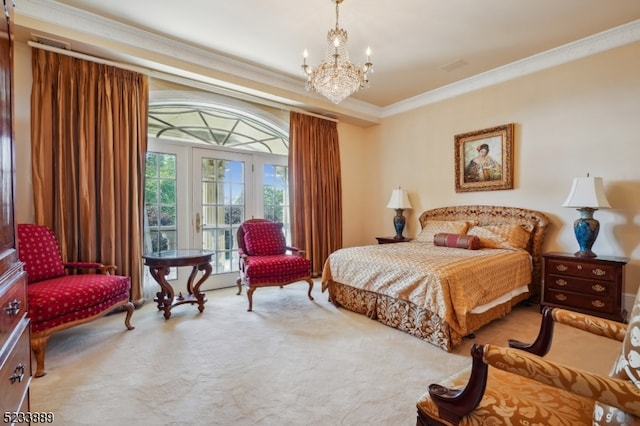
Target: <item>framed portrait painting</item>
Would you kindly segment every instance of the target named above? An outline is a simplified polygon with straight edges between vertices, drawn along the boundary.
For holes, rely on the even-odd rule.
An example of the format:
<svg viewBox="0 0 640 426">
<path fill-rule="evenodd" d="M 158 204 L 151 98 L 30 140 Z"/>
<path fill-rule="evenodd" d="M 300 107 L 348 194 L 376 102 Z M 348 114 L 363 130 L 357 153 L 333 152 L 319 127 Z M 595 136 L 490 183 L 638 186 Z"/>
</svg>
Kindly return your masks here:
<svg viewBox="0 0 640 426">
<path fill-rule="evenodd" d="M 455 135 L 455 182 L 456 192 L 483 191 L 513 189 L 513 142 L 514 124 L 512 123 L 481 130 Z"/>
</svg>

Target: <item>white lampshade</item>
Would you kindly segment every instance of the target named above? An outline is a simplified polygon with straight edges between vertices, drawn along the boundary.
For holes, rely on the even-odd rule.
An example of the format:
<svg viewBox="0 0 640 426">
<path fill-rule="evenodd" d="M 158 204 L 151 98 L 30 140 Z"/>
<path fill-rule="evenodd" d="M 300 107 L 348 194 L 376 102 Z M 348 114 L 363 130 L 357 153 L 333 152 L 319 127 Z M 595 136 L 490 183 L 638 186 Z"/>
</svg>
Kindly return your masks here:
<svg viewBox="0 0 640 426">
<path fill-rule="evenodd" d="M 567 198 L 563 204 L 562 207 L 583 208 L 592 208 L 596 209 L 603 208 L 611 208 L 604 191 L 603 180 L 601 177 L 583 177 L 579 178 L 574 178 L 571 190 Z"/>
<path fill-rule="evenodd" d="M 393 190 L 390 198 L 388 203 L 386 207 L 392 209 L 408 209 L 412 208 L 411 204 L 409 200 L 408 195 L 405 191 L 399 188 Z"/>
</svg>

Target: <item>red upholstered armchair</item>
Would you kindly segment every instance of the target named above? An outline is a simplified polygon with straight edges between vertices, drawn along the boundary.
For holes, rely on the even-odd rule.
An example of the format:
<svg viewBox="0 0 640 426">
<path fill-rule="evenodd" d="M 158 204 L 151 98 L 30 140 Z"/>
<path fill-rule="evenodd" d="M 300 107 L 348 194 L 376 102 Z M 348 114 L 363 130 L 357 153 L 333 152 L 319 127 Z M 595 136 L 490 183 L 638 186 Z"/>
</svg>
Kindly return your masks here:
<svg viewBox="0 0 640 426">
<path fill-rule="evenodd" d="M 303 256 L 303 252 L 297 248 L 286 246 L 286 241 L 282 228 L 283 224 L 262 219 L 252 219 L 244 222 L 238 229 L 237 236 L 240 258 L 239 270 L 240 275 L 237 281 L 238 289 L 238 296 L 242 291 L 242 284 L 247 285 L 247 295 L 249 303 L 248 311 L 252 311 L 252 295 L 257 287 L 282 286 L 300 281 L 305 281 L 309 283 L 308 298 L 313 301 L 311 294 L 313 287 L 313 281 L 311 277 L 311 261 Z M 289 250 L 294 254 L 286 254 Z"/>
<path fill-rule="evenodd" d="M 117 308 L 126 310 L 125 326 L 130 330 L 134 328 L 129 322 L 135 307 L 130 301 L 130 277 L 114 275 L 116 266 L 92 262 L 63 263 L 56 237 L 50 229 L 44 226 L 32 224 L 18 224 L 18 251 L 20 260 L 24 263 L 27 276 L 28 313 L 31 320 L 31 344 L 37 366 L 35 376 L 39 377 L 45 374 L 44 362 L 46 345 L 51 333 L 94 320 Z M 68 276 L 66 269 L 74 269 L 81 273 Z"/>
</svg>

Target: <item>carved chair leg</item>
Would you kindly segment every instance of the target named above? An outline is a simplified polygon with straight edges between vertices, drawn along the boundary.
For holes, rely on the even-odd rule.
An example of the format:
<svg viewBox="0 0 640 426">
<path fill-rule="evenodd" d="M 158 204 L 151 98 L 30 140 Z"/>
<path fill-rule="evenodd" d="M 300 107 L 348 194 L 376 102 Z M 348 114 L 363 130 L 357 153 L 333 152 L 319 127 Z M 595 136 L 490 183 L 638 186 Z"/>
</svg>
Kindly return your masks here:
<svg viewBox="0 0 640 426">
<path fill-rule="evenodd" d="M 251 312 L 252 310 L 252 300 L 253 292 L 255 291 L 256 287 L 248 287 L 247 291 L 247 295 L 249 304 L 248 312 Z"/>
<path fill-rule="evenodd" d="M 314 300 L 311 294 L 313 289 L 314 283 L 312 279 L 308 279 L 306 280 L 309 284 L 308 297 L 310 300 Z"/>
<path fill-rule="evenodd" d="M 46 374 L 45 367 L 45 354 L 46 346 L 50 336 L 51 335 L 45 332 L 40 334 L 32 335 L 31 340 L 31 346 L 36 362 L 36 371 L 34 375 L 36 377 L 41 377 Z"/>
<path fill-rule="evenodd" d="M 135 327 L 131 325 L 130 321 L 135 308 L 134 304 L 132 302 L 128 302 L 128 303 L 122 306 L 122 309 L 127 311 L 125 319 L 125 326 L 126 326 L 128 330 L 133 330 Z"/>
</svg>

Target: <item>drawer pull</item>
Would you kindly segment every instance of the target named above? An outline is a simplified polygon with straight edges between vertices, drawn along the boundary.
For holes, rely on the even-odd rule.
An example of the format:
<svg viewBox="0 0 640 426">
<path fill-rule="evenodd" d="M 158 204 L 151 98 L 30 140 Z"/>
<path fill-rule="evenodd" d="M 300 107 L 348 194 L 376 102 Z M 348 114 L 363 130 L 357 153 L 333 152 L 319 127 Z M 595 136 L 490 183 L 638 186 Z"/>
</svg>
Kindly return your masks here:
<svg viewBox="0 0 640 426">
<path fill-rule="evenodd" d="M 592 273 L 597 276 L 602 276 L 606 275 L 606 271 L 599 268 L 597 268 L 592 270 Z"/>
<path fill-rule="evenodd" d="M 555 297 L 557 300 L 563 301 L 567 300 L 567 296 L 563 294 L 556 294 Z"/>
<path fill-rule="evenodd" d="M 556 269 L 563 272 L 568 270 L 568 267 L 566 265 L 562 264 L 558 264 L 557 266 L 556 264 Z"/>
<path fill-rule="evenodd" d="M 555 283 L 559 286 L 564 286 L 568 285 L 568 282 L 566 280 L 562 279 L 556 279 Z"/>
<path fill-rule="evenodd" d="M 600 284 L 594 284 L 592 287 L 593 290 L 599 292 L 604 292 L 606 289 L 606 287 L 605 287 Z"/>
<path fill-rule="evenodd" d="M 17 315 L 20 311 L 21 302 L 17 299 L 12 300 L 5 309 L 5 313 L 9 316 L 13 316 Z"/>
<path fill-rule="evenodd" d="M 602 308 L 606 305 L 604 303 L 599 300 L 594 300 L 593 302 L 592 300 L 592 305 L 597 308 Z"/>
<path fill-rule="evenodd" d="M 583 268 L 582 265 L 577 265 L 577 269 L 580 270 L 584 269 Z"/>
<path fill-rule="evenodd" d="M 14 374 L 10 378 L 11 383 L 13 384 L 16 382 L 21 383 L 25 375 L 25 368 L 24 364 L 20 363 L 21 364 L 18 364 L 14 371 Z"/>
</svg>

